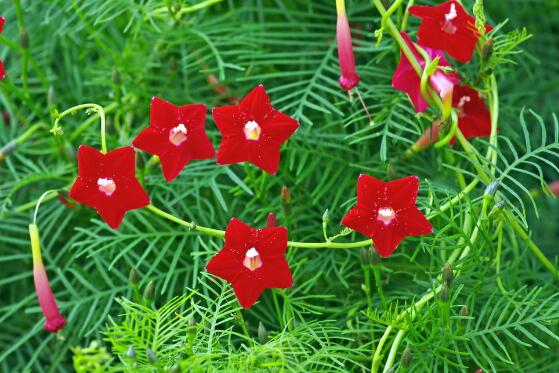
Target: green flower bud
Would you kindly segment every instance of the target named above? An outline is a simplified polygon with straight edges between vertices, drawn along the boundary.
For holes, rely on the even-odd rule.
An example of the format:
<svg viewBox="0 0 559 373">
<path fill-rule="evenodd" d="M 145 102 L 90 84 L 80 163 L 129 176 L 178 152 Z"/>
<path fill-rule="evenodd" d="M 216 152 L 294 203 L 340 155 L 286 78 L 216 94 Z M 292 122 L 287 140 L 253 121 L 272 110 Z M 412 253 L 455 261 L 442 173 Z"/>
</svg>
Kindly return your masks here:
<svg viewBox="0 0 559 373">
<path fill-rule="evenodd" d="M 441 290 L 439 294 L 440 300 L 445 303 L 449 301 L 449 292 L 448 287 L 446 282 L 444 282 L 442 286 Z"/>
<path fill-rule="evenodd" d="M 26 31 L 22 29 L 20 32 L 19 37 L 20 44 L 23 49 L 28 49 L 29 47 L 29 37 Z"/>
<path fill-rule="evenodd" d="M 411 349 L 410 349 L 408 345 L 403 352 L 401 362 L 402 366 L 407 367 L 409 367 L 411 363 L 413 356 Z"/>
<path fill-rule="evenodd" d="M 49 86 L 47 96 L 47 104 L 50 106 L 55 106 L 57 101 L 56 92 L 53 86 Z"/>
<path fill-rule="evenodd" d="M 135 350 L 133 346 L 130 346 L 127 351 L 125 355 L 125 358 L 131 360 L 135 360 L 136 358 L 136 354 Z"/>
<path fill-rule="evenodd" d="M 147 348 L 146 351 L 146 355 L 148 360 L 153 363 L 157 361 L 158 359 L 157 355 L 156 354 L 151 348 Z"/>
<path fill-rule="evenodd" d="M 443 273 L 443 279 L 445 282 L 449 287 L 452 285 L 454 278 L 454 274 L 451 266 L 450 263 L 446 262 L 444 266 Z"/>
<path fill-rule="evenodd" d="M 369 248 L 371 264 L 374 266 L 379 265 L 381 261 L 381 258 L 376 249 L 372 244 Z"/>
<path fill-rule="evenodd" d="M 153 301 L 153 297 L 155 288 L 155 284 L 153 280 L 148 283 L 148 284 L 144 290 L 143 297 L 143 301 L 144 305 L 148 306 L 148 307 L 152 305 Z"/>
<path fill-rule="evenodd" d="M 118 68 L 116 66 L 113 68 L 112 77 L 112 82 L 116 85 L 120 85 L 121 83 L 121 76 Z"/>
<path fill-rule="evenodd" d="M 132 285 L 136 285 L 137 283 L 137 273 L 134 267 L 132 267 L 129 273 L 129 283 Z"/>
<path fill-rule="evenodd" d="M 483 46 L 481 51 L 481 55 L 482 59 L 486 60 L 490 59 L 493 53 L 494 47 L 494 42 L 492 38 L 489 38 L 485 44 Z"/>
<path fill-rule="evenodd" d="M 258 331 L 258 337 L 261 344 L 265 344 L 268 340 L 268 332 L 262 322 L 259 322 Z"/>
</svg>

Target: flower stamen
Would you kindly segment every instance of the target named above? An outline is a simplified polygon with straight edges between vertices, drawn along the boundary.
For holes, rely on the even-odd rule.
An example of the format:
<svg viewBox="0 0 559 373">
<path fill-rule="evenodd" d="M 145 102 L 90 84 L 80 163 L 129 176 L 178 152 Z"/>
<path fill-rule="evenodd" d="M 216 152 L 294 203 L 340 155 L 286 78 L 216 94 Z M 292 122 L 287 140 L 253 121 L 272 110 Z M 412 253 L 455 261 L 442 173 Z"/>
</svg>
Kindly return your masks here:
<svg viewBox="0 0 559 373">
<path fill-rule="evenodd" d="M 100 178 L 97 180 L 98 190 L 104 193 L 108 196 L 110 196 L 114 193 L 116 189 L 116 185 L 113 179 L 107 178 Z"/>
<path fill-rule="evenodd" d="M 464 110 L 463 109 L 465 104 L 471 101 L 471 97 L 469 96 L 462 96 L 459 101 L 456 107 L 457 111 L 458 111 L 458 115 L 460 118 L 465 116 Z"/>
<path fill-rule="evenodd" d="M 386 207 L 378 210 L 377 221 L 381 221 L 382 222 L 386 225 L 390 224 L 392 221 L 396 216 L 395 212 L 392 208 Z"/>
<path fill-rule="evenodd" d="M 452 22 L 457 16 L 456 7 L 454 3 L 452 3 L 449 11 L 445 16 L 445 21 L 442 26 L 442 31 L 443 31 L 449 34 L 453 34 L 457 32 L 457 28 Z"/>
<path fill-rule="evenodd" d="M 244 129 L 244 133 L 247 140 L 251 140 L 255 141 L 259 139 L 261 132 L 261 128 L 256 121 L 249 121 L 245 124 Z"/>
<path fill-rule="evenodd" d="M 255 247 L 251 247 L 246 253 L 245 257 L 243 261 L 243 265 L 250 270 L 253 271 L 261 267 L 263 263 L 262 262 L 259 252 L 257 251 Z"/>
<path fill-rule="evenodd" d="M 178 146 L 187 140 L 187 130 L 184 124 L 183 123 L 179 123 L 178 125 L 170 130 L 169 136 L 169 140 L 173 145 Z"/>
</svg>

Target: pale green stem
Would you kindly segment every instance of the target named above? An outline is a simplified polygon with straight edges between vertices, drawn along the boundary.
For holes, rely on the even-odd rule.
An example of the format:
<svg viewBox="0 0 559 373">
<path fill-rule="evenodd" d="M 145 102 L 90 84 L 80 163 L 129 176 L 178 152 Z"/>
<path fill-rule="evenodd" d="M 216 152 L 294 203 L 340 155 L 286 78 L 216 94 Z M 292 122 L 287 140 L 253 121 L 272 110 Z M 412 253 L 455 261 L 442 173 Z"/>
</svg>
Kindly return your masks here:
<svg viewBox="0 0 559 373">
<path fill-rule="evenodd" d="M 66 110 L 61 113 L 56 114 L 55 122 L 51 131 L 54 135 L 61 135 L 64 133 L 62 129 L 59 124 L 61 119 L 68 115 L 80 110 L 86 109 L 86 112 L 93 111 L 97 113 L 100 117 L 101 133 L 101 144 L 102 150 L 100 151 L 104 154 L 108 153 L 107 152 L 106 137 L 106 129 L 105 112 L 103 108 L 99 105 L 92 103 L 86 103 L 88 104 L 83 104 L 72 107 Z"/>
</svg>

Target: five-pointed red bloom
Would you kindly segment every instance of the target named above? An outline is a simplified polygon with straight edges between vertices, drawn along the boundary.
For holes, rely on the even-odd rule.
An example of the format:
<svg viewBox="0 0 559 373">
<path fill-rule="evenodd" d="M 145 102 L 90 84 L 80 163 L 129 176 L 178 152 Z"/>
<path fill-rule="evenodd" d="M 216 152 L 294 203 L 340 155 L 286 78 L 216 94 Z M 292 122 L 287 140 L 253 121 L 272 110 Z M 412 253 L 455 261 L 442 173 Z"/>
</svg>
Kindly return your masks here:
<svg viewBox="0 0 559 373">
<path fill-rule="evenodd" d="M 339 83 L 343 90 L 348 91 L 355 87 L 360 82 L 360 77 L 356 71 L 351 35 L 351 33 L 345 9 L 345 0 L 336 0 L 337 16 L 337 37 L 338 57 L 339 67 L 342 75 L 339 78 Z"/>
<path fill-rule="evenodd" d="M 418 32 L 418 38 L 421 43 L 431 48 L 435 48 L 444 50 L 452 57 L 463 64 L 469 62 L 472 57 L 476 44 L 479 38 L 479 33 L 475 25 L 475 19 L 467 13 L 459 2 L 455 0 L 450 0 L 436 6 L 412 6 L 409 10 L 411 14 L 422 19 Z M 492 26 L 486 25 L 487 30 L 491 30 Z"/>
<path fill-rule="evenodd" d="M 5 69 L 2 61 L 0 59 L 0 80 L 4 79 L 6 74 L 5 73 Z M 4 27 L 5 22 L 5 18 L 4 17 L 0 17 L 0 33 L 1 33 Z"/>
<path fill-rule="evenodd" d="M 285 257 L 287 246 L 287 229 L 283 227 L 274 227 L 259 229 L 254 228 L 233 217 L 228 225 L 225 234 L 225 246 L 211 259 L 206 268 L 211 273 L 231 283 L 241 305 L 246 309 L 252 306 L 266 288 L 288 288 L 292 286 L 293 281 L 290 269 Z"/>
<path fill-rule="evenodd" d="M 150 114 L 150 125 L 139 134 L 133 141 L 133 145 L 149 153 L 159 156 L 165 178 L 169 182 L 176 178 L 190 160 L 199 160 L 213 158 L 215 155 L 215 151 L 204 129 L 206 114 L 206 106 L 202 104 L 191 104 L 178 107 L 155 96 L 151 101 Z"/>
<path fill-rule="evenodd" d="M 150 203 L 149 197 L 135 177 L 135 154 L 133 148 L 129 146 L 116 149 L 104 154 L 93 148 L 83 145 L 78 148 L 78 176 L 72 187 L 69 195 L 78 202 L 96 209 L 102 218 L 114 229 L 120 225 L 127 211 L 144 207 Z"/>
<path fill-rule="evenodd" d="M 357 194 L 357 204 L 347 213 L 342 222 L 343 225 L 358 232 L 371 237 L 380 256 L 389 257 L 401 241 L 407 236 L 419 236 L 432 233 L 432 225 L 416 207 L 416 201 L 419 185 L 419 179 L 415 176 L 409 176 L 401 179 L 388 182 L 384 182 L 371 176 L 361 174 L 358 179 Z"/>
<path fill-rule="evenodd" d="M 414 107 L 417 112 L 423 112 L 428 109 L 429 104 L 424 98 L 421 92 L 421 79 L 404 53 L 402 51 L 400 61 L 395 71 L 392 80 L 392 85 L 394 89 L 407 93 Z M 434 74 L 430 76 L 430 84 L 439 94 L 444 101 L 447 101 L 449 105 L 453 94 L 453 88 L 460 80 L 458 74 L 454 73 L 445 74 L 441 69 L 437 69 Z M 431 59 L 439 57 L 438 66 L 450 66 L 441 50 L 433 49 L 424 46 L 419 44 L 429 55 Z M 425 61 L 418 51 L 415 45 L 406 33 L 400 33 L 419 63 L 422 69 L 425 68 Z"/>
<path fill-rule="evenodd" d="M 462 133 L 466 138 L 483 137 L 491 136 L 491 124 L 490 113 L 483 100 L 475 89 L 468 86 L 457 86 L 455 86 L 453 98 L 453 107 L 458 111 L 458 126 Z"/>
<path fill-rule="evenodd" d="M 259 85 L 242 99 L 239 105 L 214 108 L 212 114 L 215 122 L 223 138 L 218 152 L 217 159 L 217 164 L 232 164 L 247 161 L 267 172 L 273 174 L 277 173 L 280 159 L 280 147 L 295 131 L 299 125 L 297 121 L 272 107 L 268 96 L 263 86 Z"/>
</svg>

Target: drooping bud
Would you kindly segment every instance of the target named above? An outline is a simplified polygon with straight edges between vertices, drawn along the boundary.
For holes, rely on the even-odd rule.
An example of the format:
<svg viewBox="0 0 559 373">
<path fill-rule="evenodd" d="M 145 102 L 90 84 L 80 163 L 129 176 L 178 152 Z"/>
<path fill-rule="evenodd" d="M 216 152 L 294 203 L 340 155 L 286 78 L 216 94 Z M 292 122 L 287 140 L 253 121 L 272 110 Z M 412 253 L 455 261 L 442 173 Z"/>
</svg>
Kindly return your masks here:
<svg viewBox="0 0 559 373">
<path fill-rule="evenodd" d="M 449 293 L 448 286 L 446 282 L 443 282 L 439 295 L 441 301 L 445 303 L 449 301 Z"/>
<path fill-rule="evenodd" d="M 146 350 L 146 355 L 148 360 L 153 363 L 157 361 L 158 359 L 157 355 L 156 354 L 152 349 L 148 347 Z"/>
<path fill-rule="evenodd" d="M 20 31 L 19 38 L 20 44 L 23 49 L 28 49 L 29 47 L 29 37 L 27 32 L 23 29 Z"/>
<path fill-rule="evenodd" d="M 258 331 L 258 337 L 261 344 L 265 344 L 268 340 L 268 332 L 262 322 L 259 322 Z"/>
<path fill-rule="evenodd" d="M 448 286 L 449 288 L 452 284 L 454 279 L 454 274 L 451 266 L 450 263 L 446 262 L 444 266 L 443 273 L 443 279 Z"/>
<path fill-rule="evenodd" d="M 291 206 L 291 202 L 292 198 L 290 193 L 287 187 L 283 186 L 280 193 L 281 205 L 284 212 L 284 214 L 288 215 L 290 214 L 292 209 Z"/>
<path fill-rule="evenodd" d="M 279 225 L 279 224 L 273 212 L 270 212 L 267 216 L 266 223 L 266 227 L 269 228 L 274 227 L 278 227 Z"/>
<path fill-rule="evenodd" d="M 403 367 L 409 367 L 411 363 L 413 356 L 411 349 L 409 347 L 407 345 L 403 352 L 401 362 Z"/>
<path fill-rule="evenodd" d="M 34 224 L 30 224 L 29 229 L 33 260 L 33 273 L 36 292 L 39 303 L 46 320 L 44 326 L 47 331 L 54 333 L 62 329 L 66 324 L 66 319 L 61 315 L 54 295 L 51 289 L 42 259 L 39 234 L 37 226 Z"/>
<path fill-rule="evenodd" d="M 343 90 L 349 91 L 359 84 L 360 78 L 355 69 L 355 63 L 350 29 L 346 13 L 344 0 L 336 0 L 337 18 L 337 36 L 338 58 L 339 66 L 341 73 L 339 80 L 339 83 Z"/>
<path fill-rule="evenodd" d="M 143 301 L 144 305 L 148 307 L 152 305 L 153 303 L 153 297 L 155 289 L 155 284 L 153 280 L 151 280 L 148 284 L 144 290 L 143 297 Z"/>
</svg>

